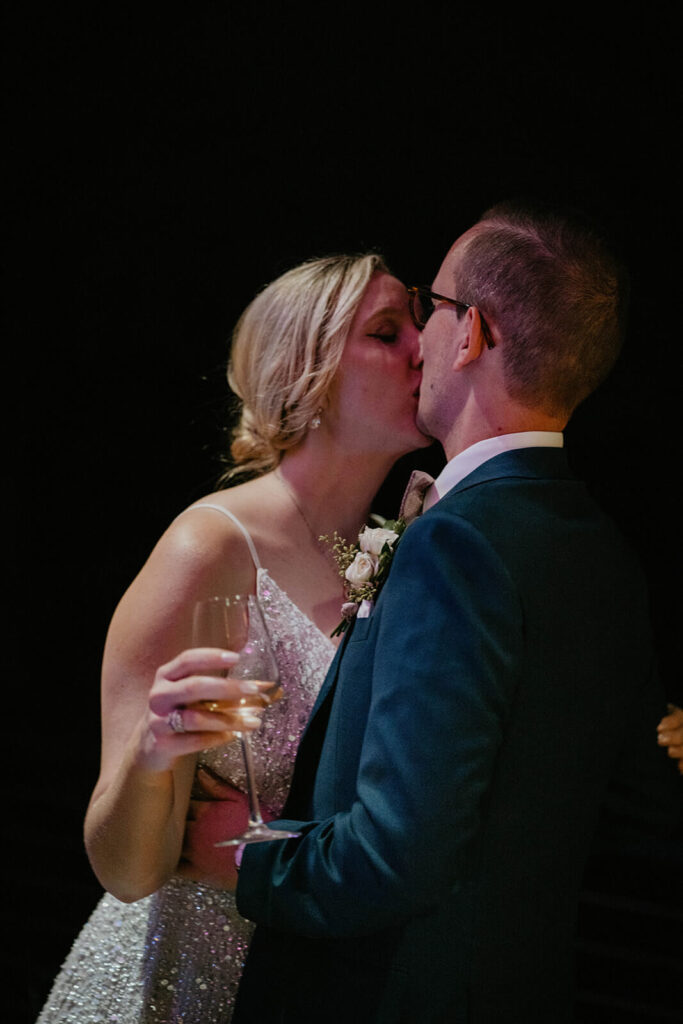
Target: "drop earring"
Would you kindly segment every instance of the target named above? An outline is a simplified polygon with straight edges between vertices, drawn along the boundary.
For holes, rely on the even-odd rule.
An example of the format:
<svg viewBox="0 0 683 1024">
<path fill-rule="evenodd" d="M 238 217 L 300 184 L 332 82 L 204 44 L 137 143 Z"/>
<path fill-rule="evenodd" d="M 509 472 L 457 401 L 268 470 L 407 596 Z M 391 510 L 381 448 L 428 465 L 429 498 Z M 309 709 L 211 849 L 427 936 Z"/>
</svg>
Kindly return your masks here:
<svg viewBox="0 0 683 1024">
<path fill-rule="evenodd" d="M 310 422 L 309 426 L 311 430 L 316 430 L 320 427 L 321 423 L 321 415 L 323 411 L 321 406 L 316 411 L 313 417 Z"/>
</svg>

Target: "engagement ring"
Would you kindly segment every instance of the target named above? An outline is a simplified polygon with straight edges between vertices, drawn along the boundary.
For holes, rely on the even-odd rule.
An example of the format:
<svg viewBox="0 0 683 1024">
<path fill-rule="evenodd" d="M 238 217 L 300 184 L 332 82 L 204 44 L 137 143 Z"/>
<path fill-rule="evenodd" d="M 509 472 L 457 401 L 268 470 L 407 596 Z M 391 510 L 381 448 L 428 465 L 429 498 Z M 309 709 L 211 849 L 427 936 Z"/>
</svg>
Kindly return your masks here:
<svg viewBox="0 0 683 1024">
<path fill-rule="evenodd" d="M 176 708 L 167 716 L 167 721 L 172 731 L 178 733 L 182 733 L 186 732 L 183 721 L 182 712 L 180 709 Z"/>
</svg>

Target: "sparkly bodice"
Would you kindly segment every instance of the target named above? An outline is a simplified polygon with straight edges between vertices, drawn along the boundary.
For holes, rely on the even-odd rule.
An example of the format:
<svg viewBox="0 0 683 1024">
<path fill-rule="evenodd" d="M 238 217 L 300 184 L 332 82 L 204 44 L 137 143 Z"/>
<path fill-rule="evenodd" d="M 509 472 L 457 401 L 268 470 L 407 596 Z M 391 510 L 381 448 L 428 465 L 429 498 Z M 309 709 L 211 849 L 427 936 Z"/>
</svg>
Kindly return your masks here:
<svg viewBox="0 0 683 1024">
<path fill-rule="evenodd" d="M 37 1024 L 222 1024 L 229 1022 L 253 926 L 238 915 L 232 894 L 182 879 L 173 879 L 152 896 L 126 905 L 106 893 L 77 939 L 57 979 Z M 262 728 L 251 737 L 259 792 L 265 804 L 277 813 L 282 808 L 289 786 L 298 742 L 335 650 L 331 641 L 305 616 L 263 568 L 257 568 L 257 592 L 277 659 L 284 699 L 264 712 Z M 240 785 L 245 780 L 238 743 L 201 753 L 197 761 L 219 775 Z"/>
</svg>

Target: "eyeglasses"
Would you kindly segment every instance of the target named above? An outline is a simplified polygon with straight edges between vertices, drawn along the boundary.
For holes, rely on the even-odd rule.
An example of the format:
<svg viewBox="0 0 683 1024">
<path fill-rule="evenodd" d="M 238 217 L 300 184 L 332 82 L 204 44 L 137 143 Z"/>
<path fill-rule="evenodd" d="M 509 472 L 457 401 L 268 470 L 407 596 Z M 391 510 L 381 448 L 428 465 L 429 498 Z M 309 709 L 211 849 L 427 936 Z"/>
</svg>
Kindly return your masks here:
<svg viewBox="0 0 683 1024">
<path fill-rule="evenodd" d="M 408 286 L 409 309 L 411 317 L 415 325 L 419 330 L 423 329 L 435 309 L 435 301 L 445 302 L 464 311 L 470 308 L 475 308 L 471 304 L 435 293 L 426 286 Z M 483 315 L 479 309 L 482 331 L 487 346 L 490 350 L 496 346 L 491 334 L 490 329 Z"/>
</svg>

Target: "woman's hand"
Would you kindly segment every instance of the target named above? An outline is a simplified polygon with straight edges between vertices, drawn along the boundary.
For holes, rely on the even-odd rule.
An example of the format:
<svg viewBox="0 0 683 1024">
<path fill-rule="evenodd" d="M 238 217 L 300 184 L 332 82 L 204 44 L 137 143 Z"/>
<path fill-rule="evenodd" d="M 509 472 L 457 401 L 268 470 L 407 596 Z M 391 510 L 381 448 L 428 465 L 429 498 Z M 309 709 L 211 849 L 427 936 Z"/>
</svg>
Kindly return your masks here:
<svg viewBox="0 0 683 1024">
<path fill-rule="evenodd" d="M 254 709 L 244 705 L 256 698 L 261 689 L 267 689 L 270 684 L 224 677 L 213 673 L 224 673 L 238 663 L 239 656 L 233 652 L 212 648 L 192 648 L 184 651 L 157 670 L 149 695 L 148 710 L 136 760 L 139 767 L 156 773 L 171 769 L 179 757 L 224 744 L 233 739 L 235 731 L 252 731 L 260 726 L 260 719 Z"/>
<path fill-rule="evenodd" d="M 667 752 L 669 757 L 678 760 L 679 771 L 683 776 L 683 709 L 669 703 L 668 707 L 670 714 L 662 719 L 657 728 L 659 744 L 668 748 Z"/>
</svg>

